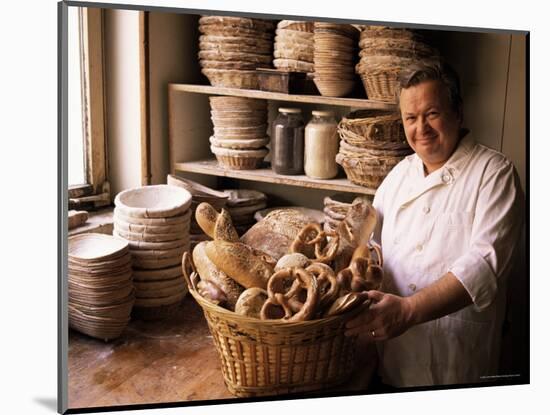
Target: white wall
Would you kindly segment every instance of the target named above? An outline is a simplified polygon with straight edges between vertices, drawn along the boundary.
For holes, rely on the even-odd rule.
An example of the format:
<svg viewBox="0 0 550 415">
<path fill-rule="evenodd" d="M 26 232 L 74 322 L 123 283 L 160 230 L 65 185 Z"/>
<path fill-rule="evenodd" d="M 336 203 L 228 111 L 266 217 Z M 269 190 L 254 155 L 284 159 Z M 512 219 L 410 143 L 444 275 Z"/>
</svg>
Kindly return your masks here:
<svg viewBox="0 0 550 415">
<path fill-rule="evenodd" d="M 141 186 L 141 136 L 140 113 L 140 90 L 139 31 L 139 15 L 137 11 L 112 10 L 105 10 L 105 56 L 106 102 L 107 123 L 106 127 L 109 158 L 109 177 L 112 199 L 119 192 L 128 188 Z"/>
</svg>

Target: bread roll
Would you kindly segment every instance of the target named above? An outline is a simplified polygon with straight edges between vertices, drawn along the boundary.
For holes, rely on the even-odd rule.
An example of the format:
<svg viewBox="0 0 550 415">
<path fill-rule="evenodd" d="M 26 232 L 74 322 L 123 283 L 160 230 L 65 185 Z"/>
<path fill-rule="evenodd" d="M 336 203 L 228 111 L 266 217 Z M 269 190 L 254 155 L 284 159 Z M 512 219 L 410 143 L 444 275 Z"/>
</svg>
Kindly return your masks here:
<svg viewBox="0 0 550 415">
<path fill-rule="evenodd" d="M 285 210 L 274 210 L 268 214 L 265 218 L 250 228 L 241 238 L 242 242 L 266 253 L 277 260 L 278 260 L 284 255 L 290 252 L 290 246 L 302 228 L 312 221 L 309 218 L 297 210 L 283 209 Z"/>
<path fill-rule="evenodd" d="M 245 290 L 240 296 L 235 307 L 235 312 L 238 314 L 255 318 L 260 318 L 260 312 L 263 305 L 268 297 L 267 291 L 261 288 L 256 287 L 252 287 Z"/>
<path fill-rule="evenodd" d="M 210 260 L 205 250 L 207 242 L 202 242 L 195 246 L 192 254 L 194 263 L 198 273 L 202 280 L 213 283 L 216 286 L 224 293 L 227 299 L 225 304 L 219 303 L 228 309 L 233 310 L 240 295 L 244 290 L 238 283 L 223 272 Z"/>
<path fill-rule="evenodd" d="M 275 260 L 262 252 L 254 249 L 244 243 L 238 242 L 231 242 L 220 240 L 215 240 L 206 243 L 205 250 L 208 257 L 217 268 L 241 285 L 246 288 L 257 287 L 266 289 L 269 277 L 274 273 Z"/>
</svg>

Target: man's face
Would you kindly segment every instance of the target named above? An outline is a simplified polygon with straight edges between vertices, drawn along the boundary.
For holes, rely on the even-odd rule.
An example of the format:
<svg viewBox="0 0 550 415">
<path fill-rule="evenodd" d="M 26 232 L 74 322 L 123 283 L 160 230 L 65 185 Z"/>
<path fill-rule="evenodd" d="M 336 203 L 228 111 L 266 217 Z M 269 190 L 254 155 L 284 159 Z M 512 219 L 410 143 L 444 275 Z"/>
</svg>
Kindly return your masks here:
<svg viewBox="0 0 550 415">
<path fill-rule="evenodd" d="M 405 133 L 409 144 L 422 160 L 428 173 L 432 172 L 442 166 L 449 159 L 456 147 L 459 137 L 461 122 L 460 116 L 451 107 L 449 98 L 441 82 L 430 80 L 402 90 L 400 96 L 400 107 Z"/>
</svg>

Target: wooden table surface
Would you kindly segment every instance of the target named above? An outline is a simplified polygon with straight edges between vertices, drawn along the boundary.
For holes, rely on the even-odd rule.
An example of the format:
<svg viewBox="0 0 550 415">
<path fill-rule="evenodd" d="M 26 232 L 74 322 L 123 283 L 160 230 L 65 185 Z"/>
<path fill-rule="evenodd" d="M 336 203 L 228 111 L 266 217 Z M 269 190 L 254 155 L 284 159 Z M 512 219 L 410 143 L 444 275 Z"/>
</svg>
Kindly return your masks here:
<svg viewBox="0 0 550 415">
<path fill-rule="evenodd" d="M 200 308 L 188 295 L 175 316 L 165 321 L 155 322 L 132 320 L 124 332 L 118 339 L 108 342 L 95 339 L 71 330 L 69 336 L 68 379 L 69 408 L 74 409 L 80 408 L 206 400 L 235 398 L 228 391 L 224 383 L 217 353 L 205 319 Z M 350 382 L 330 392 L 338 394 L 366 392 L 375 368 L 376 360 L 374 348 L 362 344 L 359 356 L 360 363 Z"/>
</svg>

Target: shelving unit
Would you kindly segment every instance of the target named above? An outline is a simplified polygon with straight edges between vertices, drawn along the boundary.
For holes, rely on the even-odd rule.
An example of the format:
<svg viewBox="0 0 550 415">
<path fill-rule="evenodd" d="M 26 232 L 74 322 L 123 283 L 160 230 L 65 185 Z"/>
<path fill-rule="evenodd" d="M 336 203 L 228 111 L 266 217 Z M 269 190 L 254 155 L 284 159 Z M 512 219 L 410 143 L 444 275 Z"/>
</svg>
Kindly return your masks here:
<svg viewBox="0 0 550 415">
<path fill-rule="evenodd" d="M 374 195 L 376 190 L 356 185 L 344 178 L 338 178 L 329 180 L 313 179 L 303 175 L 289 176 L 276 174 L 270 167 L 266 167 L 254 170 L 229 170 L 219 166 L 216 160 L 202 160 L 194 162 L 184 162 L 175 164 L 175 171 L 196 173 L 247 180 L 279 184 L 309 188 Z"/>
<path fill-rule="evenodd" d="M 307 103 L 351 107 L 361 109 L 388 110 L 390 111 L 395 109 L 395 104 L 381 101 L 375 101 L 366 99 L 348 98 L 337 98 L 314 95 L 303 95 L 279 93 L 256 90 L 234 88 L 216 87 L 208 85 L 178 84 L 172 83 L 168 85 L 169 92 L 183 92 L 213 95 L 233 96 L 290 102 Z"/>
<path fill-rule="evenodd" d="M 375 195 L 375 189 L 368 188 L 354 184 L 345 178 L 339 178 L 327 180 L 313 179 L 304 175 L 292 176 L 285 176 L 274 173 L 269 166 L 254 170 L 232 170 L 219 166 L 215 158 L 205 159 L 203 154 L 199 155 L 198 160 L 181 160 L 174 154 L 175 140 L 173 108 L 173 102 L 177 94 L 193 94 L 243 97 L 276 101 L 346 107 L 357 109 L 366 109 L 390 111 L 395 109 L 395 104 L 392 103 L 353 98 L 336 98 L 313 95 L 299 95 L 233 88 L 217 87 L 206 85 L 169 83 L 168 87 L 169 139 L 171 172 L 174 174 L 178 172 L 188 172 L 220 177 L 228 177 L 238 179 L 316 189 L 371 195 Z M 204 142 L 208 142 L 206 135 Z"/>
</svg>

